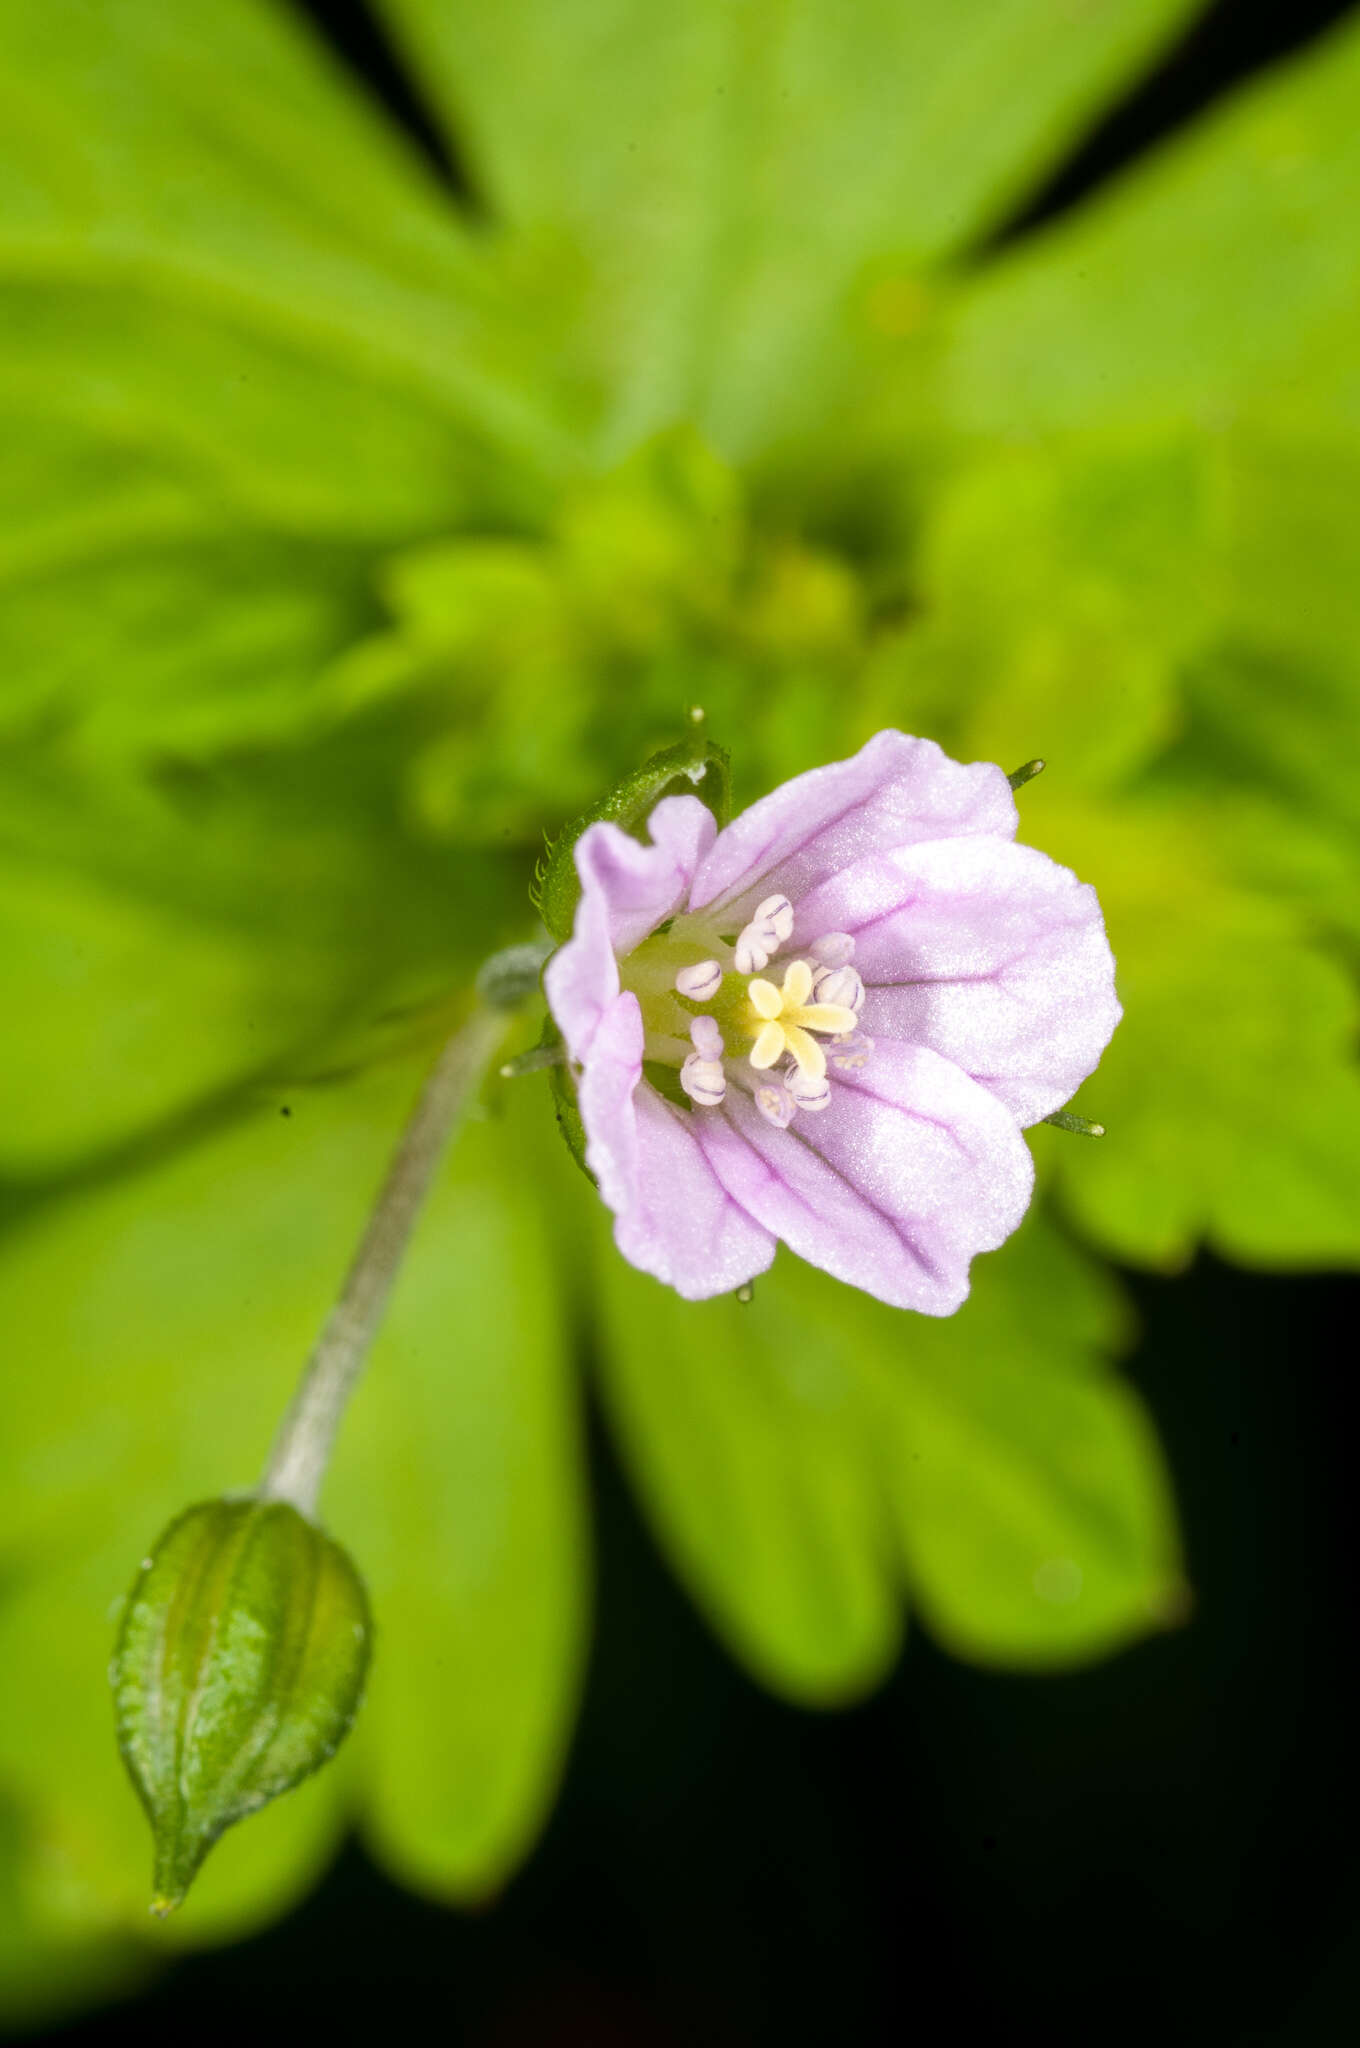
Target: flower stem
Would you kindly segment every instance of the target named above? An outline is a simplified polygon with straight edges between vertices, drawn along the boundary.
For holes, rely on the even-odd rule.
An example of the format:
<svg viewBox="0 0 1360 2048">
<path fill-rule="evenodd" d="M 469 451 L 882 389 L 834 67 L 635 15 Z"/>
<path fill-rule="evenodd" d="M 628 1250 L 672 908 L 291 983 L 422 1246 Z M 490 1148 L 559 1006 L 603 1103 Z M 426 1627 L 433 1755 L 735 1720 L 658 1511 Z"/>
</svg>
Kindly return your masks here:
<svg viewBox="0 0 1360 2048">
<path fill-rule="evenodd" d="M 312 1515 L 343 1410 L 371 1348 L 418 1214 L 460 1116 L 510 1025 L 507 1007 L 479 1007 L 446 1044 L 424 1085 L 396 1151 L 337 1300 L 327 1318 L 278 1433 L 259 1491 L 260 1499 L 287 1501 L 307 1517 Z"/>
</svg>

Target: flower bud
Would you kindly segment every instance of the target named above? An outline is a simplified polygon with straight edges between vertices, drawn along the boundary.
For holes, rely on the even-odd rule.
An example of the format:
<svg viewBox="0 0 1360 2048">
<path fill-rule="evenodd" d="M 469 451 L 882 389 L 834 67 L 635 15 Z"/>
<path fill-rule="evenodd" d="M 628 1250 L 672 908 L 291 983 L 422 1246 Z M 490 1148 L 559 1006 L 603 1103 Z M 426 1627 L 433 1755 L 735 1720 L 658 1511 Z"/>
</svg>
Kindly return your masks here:
<svg viewBox="0 0 1360 2048">
<path fill-rule="evenodd" d="M 371 1648 L 372 1624 L 364 1587 L 345 1551 L 283 1501 L 216 1499 L 193 1506 L 172 1522 L 143 1564 L 127 1602 L 110 1670 L 120 1750 L 151 1821 L 154 1843 L 154 1912 L 163 1916 L 181 1902 L 209 1849 L 226 1827 L 291 1788 L 331 1757 L 357 1713 Z"/>
</svg>

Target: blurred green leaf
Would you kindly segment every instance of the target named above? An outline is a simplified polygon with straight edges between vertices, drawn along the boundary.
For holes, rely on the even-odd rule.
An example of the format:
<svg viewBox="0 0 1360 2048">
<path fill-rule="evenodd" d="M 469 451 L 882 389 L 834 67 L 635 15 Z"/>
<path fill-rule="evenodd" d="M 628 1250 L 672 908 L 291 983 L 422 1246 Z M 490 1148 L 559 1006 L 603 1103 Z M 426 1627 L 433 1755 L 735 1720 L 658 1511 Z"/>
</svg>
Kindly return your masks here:
<svg viewBox="0 0 1360 2048">
<path fill-rule="evenodd" d="M 378 617 L 369 564 L 359 550 L 299 542 L 283 535 L 221 531 L 165 535 L 147 529 L 127 506 L 106 508 L 112 532 L 98 548 L 0 553 L 0 671 L 8 679 L 0 719 L 11 742 L 22 745 L 30 734 L 64 733 L 71 748 L 105 772 L 123 759 L 134 764 L 149 751 L 188 760 L 207 758 L 227 747 L 289 739 L 314 721 L 320 672 L 357 634 L 371 629 Z"/>
<path fill-rule="evenodd" d="M 1351 976 L 1312 943 L 1310 925 L 1291 904 L 1236 887 L 1227 869 L 1235 839 L 1214 810 L 1130 804 L 1097 808 L 1062 802 L 1051 788 L 1029 801 L 1025 833 L 1084 874 L 1098 874 L 1126 1015 L 1081 1101 L 1108 1129 L 1099 1144 L 1066 1146 L 1060 1155 L 1060 1186 L 1072 1216 L 1116 1257 L 1174 1269 L 1187 1263 L 1201 1238 L 1228 1257 L 1275 1267 L 1354 1263 L 1360 1256 L 1356 1163 L 1360 1155 L 1360 1074 L 1354 1058 L 1358 1003 Z"/>
<path fill-rule="evenodd" d="M 1042 752 L 1066 784 L 1084 789 L 1117 784 L 1157 755 L 1177 733 L 1182 719 L 1178 664 L 1205 639 L 1216 593 L 1204 559 L 1217 507 L 1195 450 L 1186 437 L 1085 437 L 1079 445 L 1043 443 L 994 448 L 965 466 L 939 492 L 924 528 L 914 571 L 916 612 L 875 653 L 871 671 L 884 723 L 906 702 L 916 722 L 962 758 L 1014 764 Z"/>
<path fill-rule="evenodd" d="M 153 0 L 129 0 L 114 12 L 66 0 L 41 8 L 4 0 L 0 13 L 3 176 L 0 180 L 0 431 L 7 451 L 0 506 L 5 672 L 19 679 L 17 707 L 40 705 L 65 722 L 91 712 L 102 745 L 168 732 L 190 745 L 266 730 L 294 711 L 325 656 L 354 631 L 368 597 L 359 549 L 423 535 L 475 517 L 534 518 L 570 449 L 535 288 L 508 283 L 495 254 L 463 233 L 447 195 L 285 7 L 225 0 L 194 20 Z"/>
<path fill-rule="evenodd" d="M 310 749 L 202 771 L 168 771 L 157 788 L 142 789 L 28 750 L 0 769 L 0 945 L 6 961 L 6 991 L 21 1039 L 14 1058 L 0 1064 L 0 1169 L 23 1180 L 70 1168 L 220 1107 L 224 1095 L 263 1073 L 314 1071 L 341 1032 L 400 1006 L 441 1001 L 470 981 L 482 956 L 527 924 L 524 865 L 447 853 L 407 838 L 400 828 L 392 787 L 400 737 L 369 728 Z"/>
<path fill-rule="evenodd" d="M 393 1874 L 416 1888 L 447 1899 L 481 1900 L 501 1886 L 536 1839 L 554 1792 L 574 1720 L 588 1613 L 583 1451 L 558 1272 L 566 1257 L 551 1221 L 568 1165 L 546 1120 L 538 1090 L 511 1083 L 485 1119 L 466 1125 L 425 1214 L 338 1455 L 329 1511 L 364 1567 L 380 1622 L 370 1691 L 357 1731 L 366 1758 L 365 1827 Z"/>
<path fill-rule="evenodd" d="M 232 500 L 314 534 L 356 531 L 369 537 L 445 519 L 477 489 L 495 504 L 563 446 L 550 406 L 551 363 L 487 249 L 461 232 L 447 193 L 290 10 L 252 0 L 225 0 L 194 22 L 154 0 L 128 0 L 115 14 L 67 0 L 36 11 L 17 0 L 1 9 L 9 160 L 3 253 L 15 317 L 6 322 L 8 387 L 64 420 L 178 456 Z"/>
<path fill-rule="evenodd" d="M 550 533 L 540 542 L 458 537 L 398 553 L 384 563 L 379 582 L 393 622 L 340 655 L 319 687 L 320 701 L 338 720 L 401 699 L 436 731 L 412 764 L 407 795 L 412 825 L 441 839 L 476 842 L 556 840 L 565 819 L 593 810 L 611 787 L 632 779 L 647 758 L 692 731 L 692 708 L 701 706 L 715 744 L 740 730 L 742 767 L 751 793 L 846 746 L 846 705 L 863 641 L 863 594 L 849 565 L 824 549 L 755 529 L 740 478 L 689 429 L 679 428 L 643 443 L 625 462 L 564 492 Z"/>
<path fill-rule="evenodd" d="M 1360 427 L 1360 364 L 1353 341 L 1360 316 L 1360 27 L 1346 21 L 1316 46 L 1234 94 L 1121 182 L 981 274 L 959 314 L 942 393 L 948 419 L 964 433 L 1031 433 L 1135 426 L 1152 432 L 1181 423 L 1211 436 L 1241 419 L 1352 441 Z"/>
<path fill-rule="evenodd" d="M 922 319 L 915 273 L 976 238 L 1031 187 L 1111 93 L 1195 10 L 1194 0 L 1123 0 L 1074 15 L 1064 0 L 967 0 L 948 9 L 880 0 L 850 8 L 819 0 L 792 9 L 768 0 L 738 9 L 710 0 L 661 15 L 640 0 L 520 0 L 485 12 L 438 0 L 381 0 L 427 78 L 494 209 L 525 229 L 564 237 L 589 280 L 586 352 L 609 388 L 609 445 L 616 450 L 678 417 L 695 419 L 726 453 L 748 456 L 815 424 L 831 380 L 846 376 L 845 327 L 896 332 Z"/>
<path fill-rule="evenodd" d="M 1360 488 L 1360 450 L 1325 438 L 1238 434 L 1217 455 L 1213 487 L 1218 513 L 1210 575 L 1221 590 L 1221 629 L 1185 678 L 1188 719 L 1183 744 L 1168 766 L 1173 784 L 1189 778 L 1200 789 L 1254 790 L 1293 814 L 1270 835 L 1287 860 L 1290 832 L 1324 831 L 1338 837 L 1353 863 L 1360 829 L 1360 535 L 1353 512 Z"/>
<path fill-rule="evenodd" d="M 127 1995 L 137 1990 L 152 1968 L 152 1960 L 143 1947 L 125 1933 L 62 1932 L 45 1924 L 33 1901 L 35 1869 L 42 1857 L 23 1808 L 7 1797 L 0 1801 L 0 2015 L 15 2033 L 35 2032 L 45 2023 L 50 2026 L 86 2005 Z"/>
<path fill-rule="evenodd" d="M 939 1320 L 894 1312 L 782 1253 L 749 1302 L 689 1303 L 633 1271 L 601 1243 L 602 1369 L 609 1408 L 646 1508 L 675 1566 L 709 1619 L 760 1679 L 792 1697 L 822 1703 L 856 1693 L 878 1677 L 897 1649 L 896 1586 L 902 1577 L 928 1628 L 960 1656 L 1009 1668 L 1086 1662 L 1184 1615 L 1174 1508 L 1154 1431 L 1134 1394 L 1108 1367 L 1132 1333 L 1118 1289 L 1036 1214 L 1009 1247 L 975 1263 L 971 1299 L 955 1317 Z"/>
<path fill-rule="evenodd" d="M 714 1627 L 759 1679 L 797 1700 L 825 1705 L 861 1695 L 881 1677 L 896 1653 L 900 1627 L 885 1547 L 870 1435 L 854 1386 L 839 1360 L 809 1344 L 771 1275 L 757 1280 L 755 1301 L 688 1302 L 623 1262 L 599 1222 L 600 1365 L 606 1401 L 640 1497 L 678 1573 Z"/>
<path fill-rule="evenodd" d="M 1131 1340 L 1130 1316 L 1116 1285 L 1036 1213 L 1001 1252 L 975 1261 L 970 1299 L 952 1319 L 903 1316 L 790 1260 L 778 1280 L 799 1327 L 803 1352 L 831 1360 L 862 1389 L 866 1432 L 874 1446 L 878 1497 L 885 1505 L 906 1576 L 908 1596 L 932 1634 L 960 1657 L 1011 1669 L 1082 1664 L 1185 1616 L 1186 1602 L 1170 1487 L 1154 1430 L 1136 1394 L 1109 1366 Z"/>
</svg>

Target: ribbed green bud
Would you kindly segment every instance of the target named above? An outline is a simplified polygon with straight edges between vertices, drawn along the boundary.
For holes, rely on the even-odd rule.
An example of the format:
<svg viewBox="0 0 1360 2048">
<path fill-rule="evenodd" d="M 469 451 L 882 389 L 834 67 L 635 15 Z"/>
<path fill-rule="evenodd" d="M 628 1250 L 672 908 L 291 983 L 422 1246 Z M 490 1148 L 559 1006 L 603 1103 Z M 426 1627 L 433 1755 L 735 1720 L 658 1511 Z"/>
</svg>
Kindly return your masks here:
<svg viewBox="0 0 1360 2048">
<path fill-rule="evenodd" d="M 329 1758 L 351 1726 L 360 1702 L 371 1647 L 372 1623 L 364 1587 L 346 1552 L 289 1504 L 248 1499 L 208 1501 L 190 1508 L 171 1524 L 142 1565 L 125 1610 L 110 1672 L 120 1749 L 149 1817 L 154 1839 L 153 1911 L 163 1916 L 181 1902 L 208 1851 L 226 1827 L 290 1789 Z"/>
</svg>

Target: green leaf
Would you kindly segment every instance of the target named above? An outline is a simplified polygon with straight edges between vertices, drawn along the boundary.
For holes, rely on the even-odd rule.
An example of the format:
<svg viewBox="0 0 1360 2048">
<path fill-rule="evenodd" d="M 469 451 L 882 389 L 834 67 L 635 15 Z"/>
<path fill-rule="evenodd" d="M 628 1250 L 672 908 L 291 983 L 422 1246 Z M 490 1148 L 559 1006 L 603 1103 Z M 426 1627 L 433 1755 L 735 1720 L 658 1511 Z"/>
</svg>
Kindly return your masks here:
<svg viewBox="0 0 1360 2048">
<path fill-rule="evenodd" d="M 1058 0 L 969 0 L 950 8 L 877 0 L 850 9 L 821 0 L 792 9 L 768 0 L 738 8 L 713 0 L 659 14 L 638 0 L 513 0 L 490 11 L 446 6 L 440 0 L 383 0 L 383 8 L 422 67 L 496 212 L 537 234 L 555 233 L 578 255 L 590 289 L 585 347 L 610 387 L 610 446 L 619 449 L 675 417 L 695 418 L 726 452 L 745 455 L 817 424 L 831 377 L 846 377 L 846 332 L 900 319 L 916 272 L 976 237 L 1033 184 L 1116 88 L 1193 9 L 1193 0 L 1122 0 L 1076 16 Z M 875 275 L 889 254 L 906 279 Z"/>
<path fill-rule="evenodd" d="M 535 1842 L 562 1769 L 581 1679 L 587 1611 L 583 1455 L 556 1271 L 566 1257 L 552 1222 L 567 1168 L 547 1125 L 540 1087 L 521 1081 L 495 1097 L 491 1116 L 465 1126 L 419 1230 L 340 1450 L 330 1499 L 332 1515 L 360 1547 L 380 1624 L 380 1648 L 359 1734 L 367 1761 L 364 1822 L 375 1849 L 400 1880 L 440 1898 L 479 1901 L 500 1888 Z"/>
<path fill-rule="evenodd" d="M 720 740 L 740 732 L 742 769 L 751 794 L 844 749 L 866 624 L 864 594 L 847 561 L 783 532 L 764 532 L 752 517 L 740 479 L 689 428 L 679 427 L 642 444 L 619 466 L 565 491 L 548 535 L 538 541 L 457 537 L 403 551 L 384 562 L 379 583 L 393 623 L 342 653 L 320 685 L 320 703 L 339 719 L 402 701 L 429 736 L 409 771 L 408 811 L 421 828 L 447 842 L 533 844 L 573 813 L 592 812 L 602 788 L 624 780 L 686 725 L 697 702 Z"/>
<path fill-rule="evenodd" d="M 57 0 L 39 17 L 20 0 L 6 0 L 0 11 L 9 158 L 1 267 L 13 313 L 3 326 L 22 382 L 10 394 L 110 438 L 136 422 L 152 443 L 235 500 L 310 531 L 379 533 L 449 515 L 475 483 L 503 494 L 513 477 L 492 478 L 487 459 L 527 454 L 531 465 L 561 446 L 544 403 L 549 367 L 485 250 L 462 233 L 447 198 L 413 152 L 286 9 L 249 0 L 224 0 L 193 24 L 152 0 L 127 0 L 115 20 L 75 0 Z"/>
<path fill-rule="evenodd" d="M 1352 512 L 1360 486 L 1360 450 L 1330 439 L 1239 433 L 1224 447 L 1215 464 L 1212 581 L 1221 590 L 1219 631 L 1186 676 L 1187 728 L 1168 770 L 1176 785 L 1191 781 L 1199 789 L 1252 790 L 1293 812 L 1291 823 L 1271 837 L 1312 830 L 1334 834 L 1352 859 L 1360 826 L 1360 538 Z"/>
<path fill-rule="evenodd" d="M 862 1386 L 866 1429 L 875 1447 L 878 1493 L 890 1512 L 911 1602 L 934 1637 L 960 1657 L 1005 1669 L 1080 1665 L 1185 1616 L 1186 1605 L 1169 1484 L 1153 1427 L 1135 1393 L 1109 1368 L 1108 1359 L 1130 1342 L 1129 1315 L 1115 1284 L 1068 1245 L 1037 1212 L 1001 1252 L 974 1262 L 972 1295 L 954 1318 L 903 1316 L 790 1261 L 779 1282 L 801 1327 L 803 1351 L 827 1358 Z"/>
<path fill-rule="evenodd" d="M 0 492 L 0 656 L 14 692 L 5 715 L 92 721 L 91 745 L 205 747 L 268 734 L 296 719 L 323 664 L 374 608 L 364 554 L 478 518 L 536 520 L 570 452 L 538 285 L 509 281 L 491 248 L 462 231 L 446 193 L 288 9 L 258 0 L 224 0 L 195 22 L 153 0 L 127 0 L 117 14 L 66 0 L 37 13 L 22 0 L 0 0 L 0 435 L 7 452 Z"/>
<path fill-rule="evenodd" d="M 1360 133 L 1353 115 L 1360 86 L 1360 28 L 1346 22 L 1315 47 L 1245 88 L 1120 183 L 982 275 L 961 311 L 947 366 L 942 402 L 949 422 L 965 432 L 1005 433 L 1187 424 L 1208 435 L 1229 428 L 1246 407 L 1252 420 L 1353 440 L 1360 427 L 1360 377 L 1353 337 L 1360 312 Z"/>
<path fill-rule="evenodd" d="M 605 1401 L 645 1507 L 675 1568 L 714 1627 L 760 1680 L 793 1698 L 819 1704 L 860 1694 L 880 1677 L 896 1650 L 898 1583 L 933 1634 L 960 1657 L 1008 1668 L 1079 1665 L 1184 1616 L 1186 1604 L 1170 1488 L 1151 1421 L 1107 1361 L 1130 1342 L 1130 1320 L 1119 1290 L 1036 1213 L 1003 1252 L 975 1262 L 971 1298 L 953 1318 L 933 1319 L 891 1310 L 782 1253 L 747 1302 L 684 1303 L 601 1246 L 602 1370 Z"/>
<path fill-rule="evenodd" d="M 871 1431 L 842 1360 L 808 1344 L 775 1274 L 757 1279 L 752 1303 L 727 1298 L 692 1304 L 628 1266 L 608 1239 L 601 1219 L 599 1239 L 600 1367 L 607 1410 L 649 1517 L 679 1577 L 719 1635 L 755 1676 L 780 1693 L 809 1704 L 827 1705 L 860 1696 L 878 1682 L 896 1654 L 900 1630 L 895 1589 L 885 1567 L 883 1517 L 876 1488 Z"/>
<path fill-rule="evenodd" d="M 15 2034 L 37 2032 L 42 2025 L 50 2027 L 84 2007 L 136 1993 L 149 1974 L 151 1960 L 142 1946 L 123 1934 L 62 1934 L 44 1925 L 32 1899 L 34 1867 L 40 1860 L 24 1808 L 17 1798 L 6 1796 L 0 1803 L 0 2014 Z"/>
<path fill-rule="evenodd" d="M 242 744 L 285 742 L 317 721 L 319 676 L 356 634 L 371 629 L 377 615 L 369 562 L 360 551 L 256 533 L 221 531 L 166 535 L 144 531 L 124 504 L 109 505 L 107 542 L 71 550 L 0 550 L 0 670 L 6 677 L 3 725 L 19 742 L 58 723 L 71 745 L 103 772 L 122 761 L 137 764 L 149 750 L 196 762 Z"/>
<path fill-rule="evenodd" d="M 871 686 L 886 724 L 906 701 L 917 729 L 926 729 L 959 758 L 1017 763 L 1037 753 L 1049 756 L 1064 784 L 1085 789 L 1119 783 L 1157 754 L 1178 731 L 1181 715 L 1179 665 L 1188 651 L 1199 649 L 1217 615 L 1218 581 L 1204 570 L 1220 505 L 1196 450 L 1186 437 L 1087 437 L 1076 443 L 993 448 L 961 467 L 939 492 L 925 523 L 914 575 L 917 616 L 884 643 L 873 660 Z"/>
<path fill-rule="evenodd" d="M 1082 1096 L 1081 1108 L 1106 1125 L 1107 1136 L 1092 1146 L 1063 1140 L 1055 1161 L 1063 1202 L 1082 1228 L 1117 1257 L 1173 1270 L 1187 1263 L 1201 1240 L 1231 1259 L 1280 1268 L 1355 1263 L 1360 1255 L 1360 1076 L 1354 1057 L 1358 1002 L 1350 976 L 1315 945 L 1311 921 L 1296 905 L 1235 886 L 1228 866 L 1234 844 L 1231 801 L 1200 809 L 1152 804 L 1092 807 L 1057 802 L 1051 785 L 1027 812 L 1036 841 L 1098 882 L 1116 960 L 1125 1018 Z"/>
<path fill-rule="evenodd" d="M 15 1363 L 0 1440 L 0 1547 L 11 1589 L 0 1607 L 0 1653 L 8 1676 L 0 1716 L 0 1786 L 27 1809 L 44 1923 L 72 1938 L 94 1929 L 146 1930 L 146 1826 L 110 1741 L 103 1679 L 111 1631 L 137 1545 L 188 1501 L 257 1479 L 275 1425 L 338 1284 L 419 1078 L 408 1063 L 341 1087 L 292 1088 L 228 1130 L 107 1187 L 44 1207 L 7 1236 L 0 1265 L 0 1308 Z M 326 1522 L 364 1562 L 379 1628 L 372 1701 L 334 1767 L 223 1838 L 196 1884 L 190 1909 L 156 1938 L 158 1945 L 230 1939 L 278 1914 L 312 1878 L 358 1804 L 393 1863 L 428 1884 L 468 1893 L 496 1883 L 534 1835 L 556 1782 L 579 1669 L 583 1608 L 579 1453 L 537 1187 L 551 1187 L 555 1152 L 531 1119 L 543 1105 L 510 1095 L 510 1128 L 487 1122 L 437 1194 L 392 1306 L 392 1318 L 339 1449 Z M 519 1175 L 512 1162 L 548 1145 L 541 1175 Z M 371 1760 L 366 1716 L 386 1737 Z"/>
<path fill-rule="evenodd" d="M 399 736 L 370 727 L 309 749 L 202 772 L 173 772 L 151 790 L 19 750 L 0 773 L 0 935 L 8 998 L 0 1038 L 0 1171 L 26 1181 L 108 1157 L 115 1147 L 162 1137 L 180 1120 L 219 1112 L 228 1093 L 267 1073 L 313 1071 L 336 1053 L 336 1039 L 400 1007 L 447 1003 L 450 985 L 469 984 L 482 955 L 524 926 L 524 864 L 449 852 L 410 840 L 392 814 L 402 752 Z"/>
</svg>

